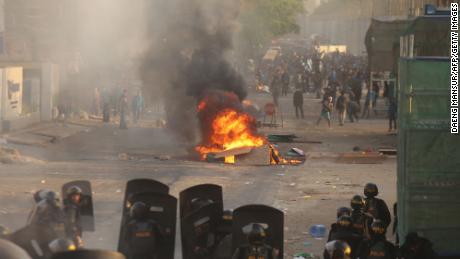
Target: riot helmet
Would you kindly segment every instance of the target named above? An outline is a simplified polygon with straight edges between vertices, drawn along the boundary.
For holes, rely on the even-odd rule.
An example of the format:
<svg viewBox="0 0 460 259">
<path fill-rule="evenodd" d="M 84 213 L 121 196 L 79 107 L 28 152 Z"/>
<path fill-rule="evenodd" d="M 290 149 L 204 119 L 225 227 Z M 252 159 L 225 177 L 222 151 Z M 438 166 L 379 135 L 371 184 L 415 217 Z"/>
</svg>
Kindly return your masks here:
<svg viewBox="0 0 460 259">
<path fill-rule="evenodd" d="M 31 259 L 31 257 L 22 248 L 11 242 L 3 239 L 0 239 L 0 258 L 3 259 Z"/>
<path fill-rule="evenodd" d="M 325 247 L 325 249 L 331 259 L 350 259 L 351 253 L 351 247 L 345 242 L 341 240 L 333 240 L 335 241 L 328 242 Z"/>
<path fill-rule="evenodd" d="M 139 202 L 139 201 L 133 204 L 130 209 L 130 217 L 136 219 L 142 219 L 146 218 L 148 213 L 148 209 L 147 205 L 143 202 Z"/>
<path fill-rule="evenodd" d="M 33 194 L 34 201 L 37 203 L 46 198 L 46 194 L 51 191 L 46 189 L 42 189 L 37 191 Z"/>
<path fill-rule="evenodd" d="M 364 195 L 368 198 L 372 198 L 378 195 L 378 188 L 376 184 L 372 183 L 367 183 L 364 188 Z"/>
<path fill-rule="evenodd" d="M 67 191 L 67 197 L 71 202 L 79 204 L 81 198 L 82 190 L 80 187 L 76 186 L 71 186 Z"/>
<path fill-rule="evenodd" d="M 351 227 L 353 223 L 352 218 L 350 216 L 346 215 L 342 215 L 342 216 L 338 218 L 337 223 L 338 227 L 342 229 L 346 229 Z"/>
<path fill-rule="evenodd" d="M 264 229 L 262 225 L 255 223 L 254 222 L 251 226 L 251 228 L 248 233 L 247 236 L 248 241 L 250 245 L 261 245 L 264 243 L 266 236 L 265 230 Z"/>
<path fill-rule="evenodd" d="M 67 196 L 70 197 L 72 195 L 77 195 L 75 194 L 81 195 L 82 193 L 82 189 L 80 187 L 76 186 L 71 186 L 67 191 Z"/>
<path fill-rule="evenodd" d="M 55 207 L 59 207 L 59 201 L 60 201 L 59 197 L 57 193 L 53 191 L 48 191 L 45 196 L 45 201 L 46 199 L 47 203 Z"/>
<path fill-rule="evenodd" d="M 384 222 L 380 220 L 374 220 L 372 224 L 371 223 L 371 228 L 373 235 L 378 236 L 384 236 L 386 232 L 386 226 Z"/>
<path fill-rule="evenodd" d="M 59 238 L 50 242 L 49 245 L 50 250 L 53 254 L 56 253 L 68 251 L 72 251 L 76 250 L 76 246 L 75 246 L 74 242 L 68 239 L 60 238 Z"/>
<path fill-rule="evenodd" d="M 356 196 L 353 196 L 350 202 L 350 204 L 353 210 L 359 210 L 363 208 L 365 202 L 364 201 L 363 197 L 359 195 L 354 195 Z"/>
<path fill-rule="evenodd" d="M 349 208 L 345 207 L 339 207 L 337 210 L 337 218 L 339 218 L 344 215 L 346 215 L 350 216 L 351 214 L 351 210 Z"/>
</svg>

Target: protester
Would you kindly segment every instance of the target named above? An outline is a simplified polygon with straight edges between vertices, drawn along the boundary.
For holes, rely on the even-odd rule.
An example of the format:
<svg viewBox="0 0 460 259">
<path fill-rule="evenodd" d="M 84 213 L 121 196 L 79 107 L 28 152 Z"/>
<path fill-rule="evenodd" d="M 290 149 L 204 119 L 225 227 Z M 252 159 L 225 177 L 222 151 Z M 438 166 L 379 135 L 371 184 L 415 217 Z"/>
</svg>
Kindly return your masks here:
<svg viewBox="0 0 460 259">
<path fill-rule="evenodd" d="M 304 118 L 303 101 L 303 91 L 300 89 L 296 89 L 293 96 L 293 103 L 295 108 L 296 118 L 299 119 L 299 117 L 303 119 Z"/>
<path fill-rule="evenodd" d="M 323 118 L 327 120 L 328 124 L 328 127 L 331 128 L 331 115 L 333 108 L 333 99 L 330 95 L 327 99 L 322 102 L 322 107 L 320 116 L 316 124 L 318 126 L 321 121 Z"/>
</svg>

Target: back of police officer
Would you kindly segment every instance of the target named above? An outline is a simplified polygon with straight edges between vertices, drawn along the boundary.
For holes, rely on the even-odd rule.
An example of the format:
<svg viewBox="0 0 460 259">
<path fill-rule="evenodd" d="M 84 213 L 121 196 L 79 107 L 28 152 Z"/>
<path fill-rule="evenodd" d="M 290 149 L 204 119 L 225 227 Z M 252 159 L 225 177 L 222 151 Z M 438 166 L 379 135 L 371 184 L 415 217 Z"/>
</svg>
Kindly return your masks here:
<svg viewBox="0 0 460 259">
<path fill-rule="evenodd" d="M 75 243 L 77 247 L 83 247 L 82 234 L 82 227 L 81 222 L 80 207 L 82 191 L 78 186 L 73 186 L 68 189 L 67 194 L 67 201 L 64 207 L 64 211 L 66 216 L 66 231 L 67 237 L 71 239 Z"/>
<path fill-rule="evenodd" d="M 337 214 L 336 218 L 337 220 L 342 216 L 346 215 L 349 216 L 351 215 L 351 211 L 349 208 L 345 207 L 339 207 L 337 210 Z M 327 242 L 332 241 L 331 237 L 333 234 L 337 232 L 338 228 L 337 222 L 335 222 L 331 224 L 330 230 L 329 232 Z"/>
<path fill-rule="evenodd" d="M 352 224 L 352 228 L 353 232 L 363 237 L 369 237 L 369 230 L 371 226 L 372 222 L 372 218 L 366 215 L 363 211 L 364 206 L 365 202 L 362 196 L 358 195 L 354 195 L 350 202 L 350 204 L 352 209 L 351 214 Z"/>
<path fill-rule="evenodd" d="M 400 251 L 402 258 L 407 259 L 432 259 L 436 258 L 436 254 L 433 248 L 431 241 L 425 238 L 418 236 L 418 233 L 412 232 L 407 235 L 403 245 L 401 246 Z"/>
<path fill-rule="evenodd" d="M 345 242 L 350 246 L 351 250 L 351 257 L 355 259 L 356 251 L 362 240 L 362 236 L 359 235 L 353 232 L 352 225 L 352 220 L 350 216 L 344 215 L 338 219 L 337 224 L 337 231 L 331 235 L 331 241 L 336 240 L 340 240 Z"/>
<path fill-rule="evenodd" d="M 351 254 L 352 250 L 350 246 L 345 242 L 341 240 L 335 240 L 328 242 L 325 246 L 324 259 L 352 259 Z"/>
<path fill-rule="evenodd" d="M 359 247 L 357 253 L 359 259 L 397 259 L 397 249 L 393 244 L 386 240 L 385 233 L 386 235 L 386 225 L 382 222 L 377 220 L 372 223 L 371 228 L 371 238 L 363 241 Z"/>
<path fill-rule="evenodd" d="M 391 215 L 389 210 L 386 204 L 383 200 L 376 197 L 378 194 L 378 188 L 376 184 L 372 183 L 366 183 L 364 190 L 364 195 L 366 196 L 365 201 L 364 212 L 373 218 L 382 221 L 388 227 L 391 222 Z"/>
<path fill-rule="evenodd" d="M 232 257 L 232 259 L 278 259 L 278 250 L 273 248 L 265 243 L 266 235 L 264 228 L 259 224 L 255 223 L 251 225 L 251 229 L 247 235 L 248 245 L 237 248 L 235 252 Z"/>
<path fill-rule="evenodd" d="M 148 208 L 146 204 L 142 202 L 135 202 L 130 209 L 130 220 L 128 223 L 125 239 L 128 249 L 127 254 L 128 259 L 159 259 L 159 249 L 161 249 L 161 244 L 164 236 L 161 233 L 159 225 L 153 220 L 148 218 Z"/>
<path fill-rule="evenodd" d="M 55 233 L 57 237 L 65 237 L 65 218 L 64 213 L 59 204 L 59 198 L 57 194 L 53 191 L 49 191 L 41 201 L 37 204 L 37 208 L 34 213 L 31 217 L 30 224 L 35 224 L 48 227 L 52 229 Z"/>
</svg>

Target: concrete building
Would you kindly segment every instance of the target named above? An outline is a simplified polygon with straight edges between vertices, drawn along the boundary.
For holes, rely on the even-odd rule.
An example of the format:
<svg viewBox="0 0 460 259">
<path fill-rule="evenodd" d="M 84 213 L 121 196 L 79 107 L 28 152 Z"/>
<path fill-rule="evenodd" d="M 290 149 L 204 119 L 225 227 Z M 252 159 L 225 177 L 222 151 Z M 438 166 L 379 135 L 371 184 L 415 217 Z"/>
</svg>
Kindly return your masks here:
<svg viewBox="0 0 460 259">
<path fill-rule="evenodd" d="M 59 19 L 60 6 L 56 0 L 31 1 L 19 0 L 0 0 L 0 132 L 6 132 L 31 125 L 43 121 L 48 121 L 52 119 L 52 110 L 56 101 L 59 90 L 59 67 L 58 63 L 60 50 L 65 43 L 59 40 Z"/>
</svg>

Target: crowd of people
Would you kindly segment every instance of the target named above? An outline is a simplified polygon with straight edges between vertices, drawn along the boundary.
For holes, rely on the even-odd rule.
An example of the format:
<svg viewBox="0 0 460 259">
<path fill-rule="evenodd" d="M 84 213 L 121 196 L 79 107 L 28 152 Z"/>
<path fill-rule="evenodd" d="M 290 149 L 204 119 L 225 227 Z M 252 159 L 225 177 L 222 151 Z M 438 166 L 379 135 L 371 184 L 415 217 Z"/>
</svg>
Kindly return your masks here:
<svg viewBox="0 0 460 259">
<path fill-rule="evenodd" d="M 273 98 L 273 103 L 279 107 L 279 96 L 287 96 L 293 87 L 293 102 L 296 118 L 304 119 L 303 98 L 304 93 L 314 93 L 318 99 L 322 97 L 320 115 L 317 121 L 318 125 L 323 119 L 327 121 L 329 127 L 332 127 L 333 118 L 337 118 L 338 125 L 342 127 L 347 119 L 351 122 L 357 122 L 361 118 L 369 118 L 372 111 L 376 116 L 379 111 L 377 104 L 380 96 L 386 98 L 387 109 L 389 121 L 389 131 L 396 130 L 397 100 L 393 93 L 394 82 L 384 80 L 371 82 L 366 58 L 337 51 L 326 53 L 320 52 L 315 46 L 300 52 L 286 51 L 279 56 L 276 60 L 269 64 L 262 62 L 260 68 L 255 71 L 259 86 L 266 84 Z"/>
<path fill-rule="evenodd" d="M 340 207 L 337 211 L 337 221 L 331 225 L 330 230 L 324 252 L 324 259 L 351 259 L 355 258 L 364 259 L 378 258 L 393 259 L 399 258 L 406 259 L 427 259 L 436 258 L 436 254 L 433 250 L 431 242 L 414 232 L 407 234 L 402 245 L 399 248 L 399 238 L 396 236 L 396 245 L 386 239 L 387 230 L 391 222 L 391 214 L 385 201 L 377 197 L 378 195 L 378 187 L 373 183 L 367 183 L 364 189 L 364 197 L 357 195 L 353 196 L 350 202 L 350 208 L 346 207 Z M 397 217 L 395 216 L 393 234 L 396 234 Z"/>
</svg>

